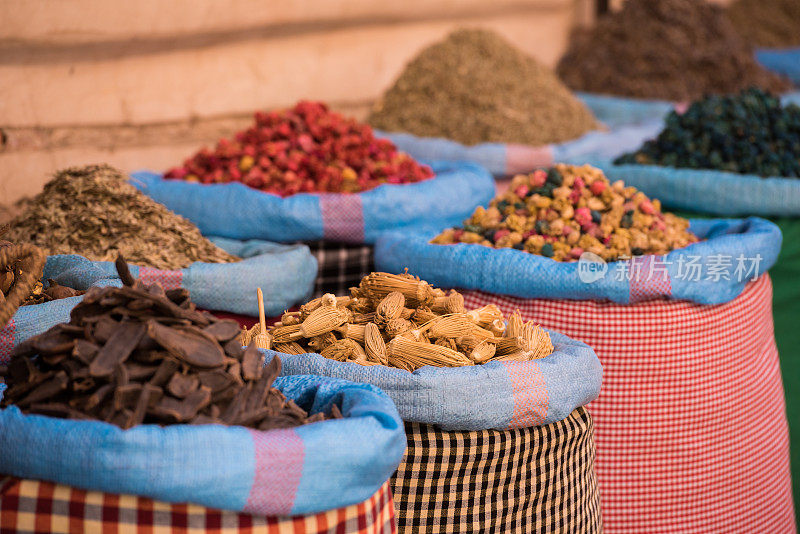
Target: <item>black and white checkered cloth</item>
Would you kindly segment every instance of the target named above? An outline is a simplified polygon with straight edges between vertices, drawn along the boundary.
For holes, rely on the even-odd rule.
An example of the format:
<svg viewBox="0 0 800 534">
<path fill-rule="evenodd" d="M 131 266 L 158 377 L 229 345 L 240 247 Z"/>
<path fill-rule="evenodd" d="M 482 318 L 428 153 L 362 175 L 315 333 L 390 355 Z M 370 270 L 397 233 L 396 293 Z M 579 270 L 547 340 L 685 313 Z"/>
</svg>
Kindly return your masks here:
<svg viewBox="0 0 800 534">
<path fill-rule="evenodd" d="M 365 245 L 351 245 L 321 241 L 306 244 L 318 261 L 319 267 L 315 288 L 315 298 L 327 293 L 332 293 L 338 296 L 349 294 L 349 288 L 358 285 L 363 277 L 368 275 L 374 270 L 373 247 Z"/>
<path fill-rule="evenodd" d="M 592 420 L 585 408 L 578 408 L 562 421 L 545 426 L 500 431 L 496 430 L 457 432 L 441 431 L 430 425 L 406 422 L 408 445 L 406 454 L 392 480 L 393 494 L 400 533 L 597 533 L 602 532 L 599 498 L 594 470 L 595 451 Z"/>
</svg>

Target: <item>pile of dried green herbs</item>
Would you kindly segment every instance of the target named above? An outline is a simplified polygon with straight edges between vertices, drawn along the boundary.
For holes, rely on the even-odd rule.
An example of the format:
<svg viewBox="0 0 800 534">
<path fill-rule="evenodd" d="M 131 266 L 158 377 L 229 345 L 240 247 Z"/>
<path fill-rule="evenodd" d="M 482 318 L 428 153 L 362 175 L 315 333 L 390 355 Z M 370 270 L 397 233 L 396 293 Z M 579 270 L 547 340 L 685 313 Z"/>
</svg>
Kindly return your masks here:
<svg viewBox="0 0 800 534">
<path fill-rule="evenodd" d="M 78 254 L 95 261 L 113 261 L 120 252 L 134 264 L 163 269 L 181 269 L 197 261 L 213 263 L 233 262 L 239 259 L 220 249 L 203 237 L 197 227 L 137 190 L 122 172 L 106 164 L 64 169 L 58 172 L 41 193 L 26 203 L 24 211 L 13 219 L 5 239 L 17 243 L 29 243 L 40 247 L 50 254 Z"/>
<path fill-rule="evenodd" d="M 721 7 L 696 0 L 628 0 L 620 11 L 603 16 L 591 31 L 579 30 L 573 34 L 569 48 L 558 64 L 557 72 L 570 88 L 576 90 L 644 98 L 653 98 L 676 101 L 694 100 L 708 94 L 732 93 L 754 85 L 772 92 L 782 92 L 791 88 L 789 83 L 758 64 L 750 47 L 735 29 Z"/>
<path fill-rule="evenodd" d="M 376 105 L 368 120 L 373 127 L 387 131 L 404 132 L 427 137 L 444 137 L 469 145 L 485 142 L 500 142 L 538 145 L 569 141 L 599 127 L 592 114 L 558 79 L 551 71 L 493 32 L 479 29 L 462 29 L 451 33 L 446 39 L 427 48 L 408 64 L 395 83 Z"/>
</svg>

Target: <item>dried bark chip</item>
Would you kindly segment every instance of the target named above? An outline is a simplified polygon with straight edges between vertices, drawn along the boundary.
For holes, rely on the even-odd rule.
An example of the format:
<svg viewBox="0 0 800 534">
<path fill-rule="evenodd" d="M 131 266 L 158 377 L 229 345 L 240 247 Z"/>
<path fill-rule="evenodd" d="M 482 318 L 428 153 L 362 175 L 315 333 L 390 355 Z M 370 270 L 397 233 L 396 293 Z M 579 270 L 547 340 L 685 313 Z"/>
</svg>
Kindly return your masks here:
<svg viewBox="0 0 800 534">
<path fill-rule="evenodd" d="M 314 414 L 307 418 L 305 424 L 308 424 L 323 421 L 325 420 L 325 415 L 321 412 L 317 412 L 319 413 Z"/>
<path fill-rule="evenodd" d="M 100 348 L 98 345 L 83 339 L 76 339 L 72 352 L 72 356 L 86 365 L 90 365 L 93 360 L 96 356 Z"/>
<path fill-rule="evenodd" d="M 168 290 L 164 293 L 166 297 L 175 304 L 180 306 L 183 302 L 189 299 L 190 295 L 189 291 L 185 288 L 177 288 L 175 289 Z"/>
<path fill-rule="evenodd" d="M 143 388 L 142 384 L 128 384 L 126 385 L 117 387 L 114 392 L 113 402 L 115 411 L 120 411 L 126 409 L 133 410 L 140 395 Z"/>
<path fill-rule="evenodd" d="M 15 356 L 10 362 L 8 366 L 7 377 L 16 384 L 30 382 L 37 373 L 37 371 L 32 361 L 28 358 Z"/>
<path fill-rule="evenodd" d="M 299 407 L 293 400 L 289 399 L 286 403 L 286 409 L 291 413 L 296 416 L 300 419 L 305 419 L 308 415 L 306 411 Z"/>
<path fill-rule="evenodd" d="M 344 417 L 337 404 L 332 404 L 331 409 L 331 417 L 334 419 L 343 419 Z"/>
<path fill-rule="evenodd" d="M 116 330 L 109 336 L 108 340 L 91 363 L 89 368 L 92 376 L 99 377 L 107 376 L 114 372 L 115 367 L 125 361 L 135 349 L 145 332 L 146 327 L 143 323 L 135 322 L 124 322 L 119 324 Z"/>
<path fill-rule="evenodd" d="M 264 358 L 253 342 L 246 349 L 242 359 L 241 369 L 243 380 L 252 381 L 257 380 L 262 376 Z"/>
<path fill-rule="evenodd" d="M 171 395 L 177 398 L 182 399 L 186 397 L 200 386 L 199 378 L 195 375 L 187 375 L 179 373 L 175 373 L 170 379 L 166 387 L 167 392 Z"/>
<path fill-rule="evenodd" d="M 128 384 L 130 380 L 129 373 L 126 366 L 121 363 L 115 367 L 112 380 L 117 386 L 122 386 Z"/>
<path fill-rule="evenodd" d="M 173 355 L 186 362 L 197 367 L 206 368 L 214 368 L 222 365 L 225 357 L 223 350 L 218 343 L 201 334 L 198 329 L 183 328 L 179 329 L 166 327 L 150 319 L 147 324 L 148 335 Z"/>
<path fill-rule="evenodd" d="M 76 379 L 73 377 L 72 386 L 73 391 L 77 392 L 81 392 L 90 391 L 95 388 L 96 382 L 93 378 L 89 377 L 84 377 Z"/>
<path fill-rule="evenodd" d="M 147 384 L 141 390 L 133 411 L 122 428 L 127 429 L 143 423 L 150 401 L 151 395 L 160 393 L 160 389 Z"/>
<path fill-rule="evenodd" d="M 50 399 L 66 389 L 69 382 L 69 378 L 65 372 L 61 371 L 40 384 L 24 398 L 16 403 L 21 407 L 27 407 L 34 403 L 38 403 Z"/>
<path fill-rule="evenodd" d="M 229 424 L 235 424 L 240 413 L 243 409 L 252 389 L 252 384 L 248 384 L 239 390 L 226 409 L 221 415 L 222 420 Z"/>
<path fill-rule="evenodd" d="M 220 420 L 203 414 L 198 415 L 188 423 L 194 425 L 217 424 L 225 424 Z"/>
<path fill-rule="evenodd" d="M 86 410 L 93 410 L 101 404 L 114 390 L 114 385 L 110 384 L 105 384 L 97 389 L 90 397 L 86 405 Z"/>
<path fill-rule="evenodd" d="M 227 372 L 221 369 L 217 369 L 210 371 L 202 371 L 197 375 L 201 385 L 205 386 L 211 389 L 212 393 L 216 393 L 235 384 L 236 380 Z"/>
<path fill-rule="evenodd" d="M 158 365 L 145 365 L 129 360 L 124 364 L 129 374 L 129 379 L 133 381 L 140 381 L 152 377 L 158 369 Z"/>
<path fill-rule="evenodd" d="M 52 329 L 36 338 L 33 344 L 34 349 L 41 355 L 52 355 L 72 351 L 76 340 L 72 337 Z"/>
<path fill-rule="evenodd" d="M 180 365 L 177 361 L 170 358 L 162 361 L 149 383 L 152 385 L 160 387 L 165 386 L 173 375 L 179 369 Z"/>
<path fill-rule="evenodd" d="M 51 366 L 55 366 L 61 363 L 66 360 L 70 356 L 69 352 L 60 352 L 62 353 L 43 355 L 40 356 L 43 362 L 44 362 Z"/>
<path fill-rule="evenodd" d="M 224 344 L 224 350 L 227 355 L 240 361 L 244 354 L 244 349 L 241 344 L 238 338 L 234 338 Z"/>
<path fill-rule="evenodd" d="M 98 344 L 102 344 L 106 343 L 113 333 L 118 329 L 120 322 L 116 321 L 107 315 L 102 315 L 93 322 L 93 326 L 91 330 L 92 337 Z"/>
<path fill-rule="evenodd" d="M 203 331 L 215 338 L 221 342 L 226 342 L 237 337 L 242 332 L 238 322 L 233 320 L 219 320 L 205 327 Z"/>
</svg>

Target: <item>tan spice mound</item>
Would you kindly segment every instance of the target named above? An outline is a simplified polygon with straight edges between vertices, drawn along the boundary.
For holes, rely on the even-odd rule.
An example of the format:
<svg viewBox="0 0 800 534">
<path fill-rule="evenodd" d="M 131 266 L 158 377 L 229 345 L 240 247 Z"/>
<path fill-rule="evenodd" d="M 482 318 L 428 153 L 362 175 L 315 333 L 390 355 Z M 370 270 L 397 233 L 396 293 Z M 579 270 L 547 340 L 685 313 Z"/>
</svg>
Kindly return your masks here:
<svg viewBox="0 0 800 534">
<path fill-rule="evenodd" d="M 677 101 L 695 100 L 709 94 L 733 93 L 754 86 L 776 93 L 787 91 L 791 87 L 787 81 L 763 68 L 756 62 L 751 48 L 738 33 L 721 7 L 697 0 L 628 0 L 621 10 L 602 17 L 593 29 L 576 31 L 573 35 L 568 49 L 558 64 L 557 73 L 568 86 L 576 90 L 644 98 L 653 98 Z"/>
<path fill-rule="evenodd" d="M 768 47 L 787 47 L 800 46 L 800 0 L 738 0 L 730 5 L 727 11 L 729 17 L 739 33 L 749 42 L 755 46 Z"/>
<path fill-rule="evenodd" d="M 461 29 L 452 33 L 444 40 L 425 49 L 409 63 L 394 84 L 377 104 L 368 120 L 372 126 L 386 131 L 405 132 L 424 137 L 444 137 L 469 145 L 485 142 L 501 142 L 537 145 L 562 142 L 574 139 L 599 126 L 592 114 L 558 79 L 552 71 L 525 54 L 494 32 L 478 29 Z"/>
<path fill-rule="evenodd" d="M 368 366 L 383 365 L 413 371 L 423 366 L 454 367 L 477 365 L 493 361 L 525 361 L 542 358 L 552 353 L 554 349 L 549 334 L 531 321 L 524 323 L 518 311 L 509 317 L 507 326 L 501 311 L 493 304 L 469 311 L 465 310 L 463 296 L 452 289 L 448 294 L 411 275 L 374 272 L 362 279 L 358 288 L 351 288 L 351 295 L 338 297 L 329 293 L 302 306 L 299 312 L 288 312 L 268 331 L 275 351 L 290 354 L 318 353 L 327 358 Z M 257 326 L 243 338 L 247 343 L 259 331 Z"/>
<path fill-rule="evenodd" d="M 129 184 L 127 178 L 122 172 L 107 165 L 92 165 L 61 170 L 45 186 L 43 191 L 25 204 L 24 211 L 10 222 L 10 229 L 4 238 L 17 243 L 29 243 L 40 247 L 50 254 L 78 254 L 96 261 L 114 261 L 120 252 L 133 264 L 163 269 L 178 269 L 186 267 L 197 261 L 213 263 L 233 262 L 239 259 L 225 252 L 203 237 L 196 226 L 145 195 Z"/>
<path fill-rule="evenodd" d="M 577 261 L 584 252 L 591 252 L 609 262 L 641 255 L 662 255 L 697 241 L 697 237 L 688 231 L 689 221 L 670 213 L 664 213 L 658 200 L 652 200 L 633 187 L 625 187 L 621 179 L 611 184 L 601 170 L 588 165 L 580 166 L 559 164 L 552 168 L 514 177 L 508 191 L 492 200 L 488 209 L 479 206 L 461 228 L 448 229 L 431 241 L 436 244 L 472 243 L 498 248 L 513 248 L 530 253 L 550 257 L 557 261 Z"/>
</svg>

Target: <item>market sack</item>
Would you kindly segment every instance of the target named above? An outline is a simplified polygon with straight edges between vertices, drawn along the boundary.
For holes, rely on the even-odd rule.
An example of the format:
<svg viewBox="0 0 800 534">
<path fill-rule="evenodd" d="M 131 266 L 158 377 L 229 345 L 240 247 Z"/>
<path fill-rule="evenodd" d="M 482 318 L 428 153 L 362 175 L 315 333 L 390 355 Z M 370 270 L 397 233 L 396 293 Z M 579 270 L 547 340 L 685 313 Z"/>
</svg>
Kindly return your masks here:
<svg viewBox="0 0 800 534">
<path fill-rule="evenodd" d="M 196 224 L 203 234 L 238 239 L 261 239 L 279 242 L 314 241 L 322 240 L 355 244 L 372 244 L 383 231 L 418 224 L 423 219 L 442 228 L 460 221 L 478 205 L 485 205 L 494 194 L 494 184 L 491 176 L 479 166 L 464 162 L 432 162 L 434 178 L 419 182 L 399 185 L 385 184 L 361 193 L 302 193 L 282 198 L 236 183 L 206 185 L 178 180 L 166 180 L 151 172 L 134 172 L 132 183 L 149 196 Z"/>
<path fill-rule="evenodd" d="M 115 531 L 185 531 L 187 525 L 194 532 L 269 534 L 283 531 L 301 534 L 340 532 L 344 534 L 390 534 L 396 530 L 394 512 L 389 483 L 385 483 L 373 496 L 361 503 L 320 513 L 301 516 L 274 516 L 254 515 L 192 505 L 169 503 L 144 497 L 83 490 L 50 482 L 0 477 L 0 513 L 3 532 L 9 534 L 32 532 L 36 524 L 47 524 L 49 532 L 67 533 L 94 531 L 101 523 L 104 529 Z M 101 508 L 94 503 L 104 503 Z"/>
<path fill-rule="evenodd" d="M 306 247 L 301 245 L 282 245 L 256 241 L 244 242 L 212 237 L 215 244 L 228 252 L 244 258 L 239 262 L 214 264 L 197 262 L 182 270 L 163 270 L 146 267 L 130 266 L 132 273 L 146 283 L 158 282 L 166 290 L 184 288 L 189 290 L 193 301 L 202 308 L 251 315 L 257 315 L 256 287 L 262 287 L 266 313 L 276 315 L 312 294 L 317 270 L 316 262 Z M 44 332 L 56 324 L 68 321 L 71 309 L 81 301 L 83 297 L 73 297 L 35 305 L 22 306 L 7 324 L 0 328 L 0 362 L 8 361 L 15 346 L 27 339 Z M 48 257 L 43 279 L 52 279 L 61 284 L 79 290 L 85 290 L 92 286 L 121 285 L 112 262 L 97 262 L 75 255 L 56 255 Z"/>
<path fill-rule="evenodd" d="M 414 364 L 409 371 L 398 367 L 406 361 L 397 337 L 386 344 L 387 365 L 376 364 L 383 350 L 375 346 L 374 335 L 391 334 L 405 319 L 381 320 L 402 312 L 404 306 L 417 307 L 417 324 L 429 324 L 431 340 L 468 324 L 444 326 L 449 320 L 500 321 L 493 311 L 471 311 L 461 316 L 446 313 L 447 304 L 433 300 L 427 308 L 428 297 L 412 296 L 426 294 L 437 299 L 435 289 L 416 279 L 386 277 L 377 272 L 363 280 L 354 294 L 324 305 L 325 298 L 301 308 L 299 314 L 308 313 L 304 320 L 292 313 L 283 315 L 280 325 L 270 331 L 276 350 L 297 352 L 281 355 L 283 373 L 344 377 L 379 387 L 392 398 L 406 424 L 408 450 L 393 480 L 393 491 L 400 528 L 402 532 L 505 531 L 515 526 L 534 525 L 543 532 L 598 532 L 601 527 L 593 465 L 594 454 L 591 416 L 581 407 L 597 396 L 603 375 L 599 363 L 591 348 L 557 333 L 534 330 L 530 349 L 541 356 L 538 360 L 497 354 L 501 359 L 470 366 L 460 359 L 451 367 Z M 373 324 L 346 324 L 335 329 L 343 338 L 321 349 L 321 354 L 301 354 L 332 334 L 329 322 L 326 334 L 320 334 L 323 317 L 349 306 L 367 318 L 375 314 Z M 337 351 L 360 344 L 372 360 L 358 360 L 360 351 L 346 355 Z M 435 335 L 430 314 L 438 315 L 442 330 Z M 441 297 L 457 308 L 458 294 Z M 564 487 L 574 488 L 568 499 L 560 497 Z M 368 297 L 373 287 L 378 296 L 389 290 L 385 297 Z M 400 286 L 407 299 L 399 299 Z M 291 333 L 298 329 L 303 338 Z M 362 296 L 372 301 L 365 305 Z"/>
<path fill-rule="evenodd" d="M 788 78 L 796 85 L 800 85 L 800 47 L 783 49 L 763 48 L 756 49 L 756 58 L 764 67 Z"/>
<path fill-rule="evenodd" d="M 277 378 L 273 386 L 310 413 L 329 412 L 332 404 L 339 405 L 344 418 L 313 423 L 289 429 L 262 431 L 236 426 L 210 425 L 140 425 L 127 430 L 99 421 L 58 419 L 39 415 L 25 415 L 14 405 L 0 411 L 0 473 L 26 479 L 45 480 L 88 490 L 144 496 L 173 503 L 189 502 L 212 508 L 272 516 L 313 514 L 361 503 L 377 493 L 396 468 L 405 448 L 404 429 L 390 398 L 375 388 L 328 378 L 298 376 Z M 41 451 L 61 451 L 55 456 Z"/>
<path fill-rule="evenodd" d="M 327 293 L 339 295 L 346 294 L 350 287 L 357 286 L 363 277 L 374 271 L 374 247 L 369 245 L 340 243 L 325 241 L 305 242 L 317 262 L 318 266 L 318 274 L 315 282 L 313 298 L 317 298 Z"/>
<path fill-rule="evenodd" d="M 788 444 L 781 378 L 773 334 L 770 280 L 764 273 L 776 260 L 781 241 L 779 229 L 767 221 L 755 218 L 739 221 L 691 221 L 690 231 L 707 240 L 669 253 L 666 257 L 644 256 L 629 262 L 588 262 L 562 263 L 516 250 L 499 250 L 476 245 L 429 245 L 433 233 L 415 236 L 388 234 L 376 245 L 376 268 L 395 273 L 405 268 L 437 285 L 475 290 L 463 293 L 468 307 L 497 304 L 505 314 L 519 308 L 524 317 L 587 343 L 595 349 L 605 371 L 600 398 L 588 405 L 594 418 L 597 447 L 596 467 L 605 532 L 680 530 L 793 532 L 794 521 L 788 460 Z M 719 271 L 719 282 L 686 280 L 686 264 L 700 265 L 701 278 Z M 731 256 L 727 281 L 717 266 Z M 735 273 L 740 253 L 745 258 L 741 281 Z M 758 413 L 757 419 L 741 413 L 740 406 L 747 406 L 747 414 Z M 673 267 L 683 262 L 682 277 Z"/>
<path fill-rule="evenodd" d="M 611 159 L 622 151 L 637 149 L 643 141 L 657 134 L 662 125 L 653 118 L 642 124 L 624 125 L 613 131 L 592 131 L 572 141 L 536 146 L 507 143 L 480 143 L 469 146 L 448 139 L 419 137 L 405 133 L 376 132 L 376 134 L 389 139 L 400 149 L 417 159 L 432 159 L 454 161 L 471 161 L 485 168 L 495 176 L 503 176 L 532 171 L 537 168 L 552 166 L 554 162 L 603 159 Z"/>
<path fill-rule="evenodd" d="M 281 354 L 284 374 L 328 376 L 373 385 L 384 391 L 392 398 L 403 420 L 435 425 L 446 430 L 472 430 L 522 428 L 549 424 L 563 419 L 575 409 L 586 404 L 598 396 L 602 379 L 602 368 L 592 349 L 586 345 L 555 332 L 549 332 L 555 351 L 545 358 L 523 362 L 490 362 L 482 365 L 462 367 L 424 367 L 412 372 L 380 365 L 369 366 L 337 361 L 315 354 L 291 355 Z"/>
</svg>

